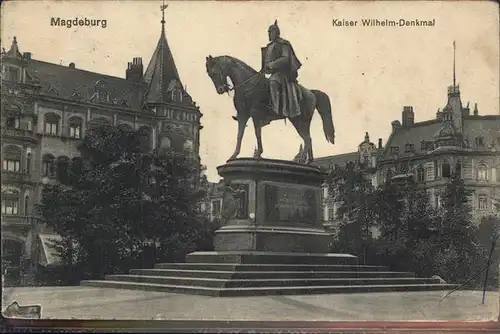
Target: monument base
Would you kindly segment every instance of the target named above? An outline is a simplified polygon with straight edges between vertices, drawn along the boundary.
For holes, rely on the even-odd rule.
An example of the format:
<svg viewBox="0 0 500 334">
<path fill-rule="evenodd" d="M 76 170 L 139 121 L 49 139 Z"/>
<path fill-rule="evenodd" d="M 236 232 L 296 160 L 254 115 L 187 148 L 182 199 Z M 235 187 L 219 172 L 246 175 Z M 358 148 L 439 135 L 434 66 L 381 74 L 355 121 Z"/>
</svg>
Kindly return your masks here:
<svg viewBox="0 0 500 334">
<path fill-rule="evenodd" d="M 173 263 L 157 264 L 154 269 L 141 269 L 131 270 L 129 275 L 108 275 L 104 281 L 82 281 L 82 285 L 90 286 L 135 289 L 217 296 L 233 296 L 370 292 L 450 290 L 457 286 L 450 284 L 442 284 L 438 278 L 416 278 L 412 272 L 392 272 L 381 266 L 359 265 L 357 257 L 347 254 L 332 254 L 328 253 L 331 238 L 322 226 L 320 188 L 324 177 L 318 168 L 284 161 L 261 159 L 235 159 L 218 168 L 225 183 L 222 211 L 222 227 L 216 231 L 215 252 L 195 252 L 187 255 L 186 263 Z"/>
<path fill-rule="evenodd" d="M 222 227 L 216 231 L 215 244 L 215 251 L 251 251 L 282 252 L 327 253 L 332 239 L 330 234 L 326 232 L 322 224 L 321 203 L 321 186 L 324 176 L 318 167 L 285 161 L 264 159 L 235 159 L 217 168 L 224 181 L 224 191 L 221 216 Z"/>
</svg>

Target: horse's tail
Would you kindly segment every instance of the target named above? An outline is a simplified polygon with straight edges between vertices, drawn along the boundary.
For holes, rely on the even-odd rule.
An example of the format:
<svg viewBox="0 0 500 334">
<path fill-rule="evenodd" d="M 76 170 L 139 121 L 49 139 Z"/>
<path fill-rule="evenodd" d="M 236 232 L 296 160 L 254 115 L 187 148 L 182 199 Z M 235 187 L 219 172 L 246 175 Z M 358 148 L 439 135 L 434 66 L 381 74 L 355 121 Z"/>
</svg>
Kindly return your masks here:
<svg viewBox="0 0 500 334">
<path fill-rule="evenodd" d="M 310 90 L 315 95 L 316 99 L 316 108 L 321 116 L 323 124 L 323 128 L 325 136 L 327 141 L 333 144 L 335 143 L 335 131 L 333 122 L 332 118 L 331 105 L 329 97 L 326 93 L 318 90 Z"/>
</svg>

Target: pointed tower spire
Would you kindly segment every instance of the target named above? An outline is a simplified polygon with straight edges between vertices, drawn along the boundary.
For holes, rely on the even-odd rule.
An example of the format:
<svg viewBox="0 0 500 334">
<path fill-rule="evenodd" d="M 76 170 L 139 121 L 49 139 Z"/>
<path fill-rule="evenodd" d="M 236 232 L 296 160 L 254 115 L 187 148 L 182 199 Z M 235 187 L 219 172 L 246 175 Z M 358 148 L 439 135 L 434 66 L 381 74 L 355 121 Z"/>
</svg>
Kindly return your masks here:
<svg viewBox="0 0 500 334">
<path fill-rule="evenodd" d="M 160 7 L 162 14 L 162 21 L 161 19 L 162 28 L 160 38 L 146 70 L 144 76 L 144 80 L 148 85 L 146 93 L 144 97 L 144 104 L 151 103 L 169 102 L 171 99 L 172 91 L 175 90 L 179 91 L 184 95 L 184 88 L 181 81 L 171 52 L 167 40 L 165 30 L 165 10 L 169 5 L 164 4 Z"/>
<path fill-rule="evenodd" d="M 453 85 L 455 88 L 456 84 L 456 68 L 455 64 L 456 56 L 456 43 L 457 42 L 453 41 Z"/>
</svg>

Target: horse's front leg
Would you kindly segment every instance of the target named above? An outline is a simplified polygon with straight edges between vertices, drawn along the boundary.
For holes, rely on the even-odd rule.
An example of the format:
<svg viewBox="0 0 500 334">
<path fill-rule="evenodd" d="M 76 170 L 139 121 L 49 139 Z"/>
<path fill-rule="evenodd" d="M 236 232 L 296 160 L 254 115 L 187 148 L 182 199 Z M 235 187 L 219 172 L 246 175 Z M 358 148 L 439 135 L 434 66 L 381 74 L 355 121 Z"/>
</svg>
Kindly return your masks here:
<svg viewBox="0 0 500 334">
<path fill-rule="evenodd" d="M 263 152 L 262 141 L 261 136 L 262 122 L 257 118 L 253 118 L 255 133 L 257 141 L 257 148 L 254 153 L 254 158 L 260 158 Z"/>
<path fill-rule="evenodd" d="M 248 117 L 239 116 L 238 119 L 238 130 L 236 147 L 234 152 L 230 158 L 229 160 L 234 159 L 239 155 L 241 148 L 242 139 L 243 137 L 247 122 L 248 122 Z"/>
</svg>

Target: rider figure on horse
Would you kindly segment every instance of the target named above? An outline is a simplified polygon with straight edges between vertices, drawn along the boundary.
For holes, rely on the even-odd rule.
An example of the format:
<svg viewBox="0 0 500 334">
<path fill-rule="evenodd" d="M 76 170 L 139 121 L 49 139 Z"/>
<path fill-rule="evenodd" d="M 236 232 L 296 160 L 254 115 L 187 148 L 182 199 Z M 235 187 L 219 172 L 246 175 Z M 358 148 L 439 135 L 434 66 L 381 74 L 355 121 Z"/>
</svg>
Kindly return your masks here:
<svg viewBox="0 0 500 334">
<path fill-rule="evenodd" d="M 266 47 L 262 48 L 262 72 L 270 75 L 270 90 L 272 109 L 277 116 L 280 116 L 292 118 L 300 115 L 300 108 L 299 101 L 301 100 L 300 91 L 297 86 L 297 78 L 301 63 L 297 58 L 290 42 L 281 38 L 279 28 L 276 22 L 268 28 L 269 42 Z"/>
</svg>

